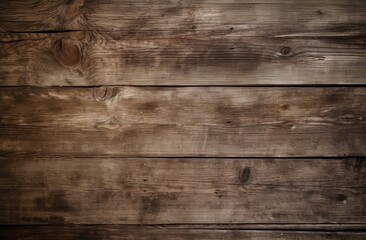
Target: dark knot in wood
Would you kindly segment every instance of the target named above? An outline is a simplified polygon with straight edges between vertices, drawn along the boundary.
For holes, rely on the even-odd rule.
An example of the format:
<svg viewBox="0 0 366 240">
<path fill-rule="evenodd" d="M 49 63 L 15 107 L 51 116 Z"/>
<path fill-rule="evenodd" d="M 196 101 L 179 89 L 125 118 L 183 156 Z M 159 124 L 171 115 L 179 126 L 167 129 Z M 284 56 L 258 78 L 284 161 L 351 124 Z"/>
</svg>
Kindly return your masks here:
<svg viewBox="0 0 366 240">
<path fill-rule="evenodd" d="M 249 167 L 248 167 L 244 168 L 244 169 L 240 171 L 239 178 L 240 182 L 243 184 L 247 183 L 249 179 L 251 171 Z"/>
<path fill-rule="evenodd" d="M 65 66 L 70 67 L 80 64 L 82 60 L 82 55 L 80 47 L 75 43 L 71 41 L 60 39 L 55 42 L 53 50 L 55 55 L 57 59 L 61 64 Z"/>
<path fill-rule="evenodd" d="M 282 47 L 280 50 L 280 54 L 283 56 L 289 56 L 292 52 L 292 48 L 290 47 Z"/>
<path fill-rule="evenodd" d="M 117 91 L 117 89 L 113 87 L 106 87 L 102 86 L 104 87 L 95 88 L 93 91 L 93 96 L 96 101 L 104 101 L 112 98 L 116 95 Z"/>
<path fill-rule="evenodd" d="M 71 20 L 75 18 L 80 15 L 81 15 L 82 12 L 84 7 L 84 0 L 72 0 L 71 2 L 70 0 L 65 9 L 65 19 L 67 20 Z"/>
<path fill-rule="evenodd" d="M 350 158 L 345 160 L 345 164 L 351 169 L 356 170 L 360 170 L 362 167 L 364 160 L 363 158 Z"/>
<path fill-rule="evenodd" d="M 346 196 L 343 194 L 337 194 L 336 197 L 336 201 L 341 202 L 343 202 L 347 200 L 347 196 Z"/>
</svg>

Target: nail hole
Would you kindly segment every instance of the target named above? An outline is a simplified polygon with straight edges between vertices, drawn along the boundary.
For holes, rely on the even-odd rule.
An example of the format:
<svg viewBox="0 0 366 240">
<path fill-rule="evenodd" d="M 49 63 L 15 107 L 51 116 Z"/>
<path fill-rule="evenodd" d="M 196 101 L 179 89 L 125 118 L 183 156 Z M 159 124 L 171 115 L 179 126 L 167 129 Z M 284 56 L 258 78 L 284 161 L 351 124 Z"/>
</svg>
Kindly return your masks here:
<svg viewBox="0 0 366 240">
<path fill-rule="evenodd" d="M 345 195 L 341 194 L 337 194 L 336 199 L 337 201 L 342 202 L 347 200 L 347 197 Z"/>
</svg>

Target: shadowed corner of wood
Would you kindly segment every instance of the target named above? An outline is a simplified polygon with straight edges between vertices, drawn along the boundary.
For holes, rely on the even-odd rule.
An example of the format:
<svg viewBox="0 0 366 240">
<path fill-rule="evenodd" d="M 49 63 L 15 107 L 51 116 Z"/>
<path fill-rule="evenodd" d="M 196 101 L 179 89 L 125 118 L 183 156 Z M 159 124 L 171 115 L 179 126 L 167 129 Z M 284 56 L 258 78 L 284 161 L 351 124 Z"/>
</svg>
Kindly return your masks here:
<svg viewBox="0 0 366 240">
<path fill-rule="evenodd" d="M 83 11 L 85 5 L 84 0 L 69 0 L 67 6 L 66 4 L 65 13 L 65 19 L 68 20 L 72 20 L 76 18 L 76 17 L 81 15 Z"/>
</svg>

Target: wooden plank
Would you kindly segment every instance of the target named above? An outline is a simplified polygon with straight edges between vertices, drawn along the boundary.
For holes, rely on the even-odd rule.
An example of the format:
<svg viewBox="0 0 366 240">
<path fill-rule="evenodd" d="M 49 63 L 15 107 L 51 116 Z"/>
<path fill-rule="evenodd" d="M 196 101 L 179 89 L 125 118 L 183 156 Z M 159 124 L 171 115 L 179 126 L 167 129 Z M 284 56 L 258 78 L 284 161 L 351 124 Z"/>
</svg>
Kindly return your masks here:
<svg viewBox="0 0 366 240">
<path fill-rule="evenodd" d="M 0 152 L 5 153 L 35 153 L 55 155 L 85 155 L 105 153 L 117 156 L 168 157 L 178 156 L 235 157 L 319 157 L 366 156 L 366 144 L 366 88 L 295 88 L 177 87 L 101 87 L 99 88 L 3 88 L 0 92 Z"/>
<path fill-rule="evenodd" d="M 301 35 L 305 36 L 354 35 L 365 35 L 366 13 L 366 3 L 362 0 L 356 0 L 345 2 L 341 0 L 329 0 L 325 1 L 311 0 L 306 1 L 296 0 L 247 0 L 243 1 L 237 0 L 191 0 L 187 1 L 169 0 L 142 1 L 130 0 L 107 0 L 103 1 L 91 0 L 52 1 L 24 0 L 0 1 L 0 30 L 13 32 L 83 30 L 94 30 L 101 31 L 110 30 L 131 33 L 141 31 L 156 34 L 188 34 L 220 32 L 244 36 L 252 36 Z"/>
<path fill-rule="evenodd" d="M 145 226 L 151 226 L 168 228 L 169 227 L 183 229 L 204 229 L 227 230 L 256 230 L 291 231 L 332 231 L 334 232 L 351 231 L 355 232 L 360 231 L 366 231 L 366 225 L 361 223 L 356 223 L 346 224 L 342 223 L 320 224 L 295 224 L 297 223 L 287 224 L 282 223 L 276 224 L 257 224 L 249 223 L 243 224 L 230 224 L 172 224 L 162 224 L 142 225 Z M 16 224 L 12 226 L 17 226 Z"/>
<path fill-rule="evenodd" d="M 270 38 L 258 37 L 245 37 L 221 33 L 197 34 L 186 36 L 150 36 L 142 32 L 139 36 L 116 31 L 98 32 L 77 31 L 62 33 L 0 33 L 0 85 L 5 86 L 31 85 L 36 86 L 63 86 L 128 85 L 262 85 L 365 84 L 366 46 L 366 37 L 274 37 Z"/>
<path fill-rule="evenodd" d="M 333 232 L 319 231 L 315 232 L 295 231 L 259 231 L 227 230 L 183 229 L 148 227 L 109 226 L 101 225 L 96 226 L 41 226 L 0 227 L 0 237 L 4 240 L 28 239 L 29 240 L 35 239 L 39 240 L 60 239 L 64 240 L 67 239 L 112 239 L 139 239 L 144 240 L 159 239 L 186 240 L 197 239 L 227 239 L 232 240 L 237 239 L 266 240 L 270 239 L 287 240 L 330 240 L 334 239 L 351 240 L 363 240 L 366 236 L 366 232 Z"/>
<path fill-rule="evenodd" d="M 1 157 L 0 180 L 0 224 L 163 224 L 260 223 L 264 224 L 295 223 L 354 223 L 365 224 L 366 220 L 364 209 L 366 202 L 365 194 L 366 174 L 363 159 L 242 159 L 170 158 L 166 159 L 154 158 L 131 158 L 87 157 L 80 158 L 66 157 L 48 157 L 24 155 Z"/>
</svg>

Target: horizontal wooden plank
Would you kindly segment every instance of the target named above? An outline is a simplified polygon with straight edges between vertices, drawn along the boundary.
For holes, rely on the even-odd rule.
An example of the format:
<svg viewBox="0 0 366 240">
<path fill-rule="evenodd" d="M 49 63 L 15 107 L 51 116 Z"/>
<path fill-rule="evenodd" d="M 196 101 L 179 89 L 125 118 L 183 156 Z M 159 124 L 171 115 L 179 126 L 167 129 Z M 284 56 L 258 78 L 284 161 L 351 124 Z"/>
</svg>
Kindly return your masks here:
<svg viewBox="0 0 366 240">
<path fill-rule="evenodd" d="M 180 240 L 189 239 L 219 239 L 232 240 L 237 239 L 266 240 L 270 239 L 287 240 L 334 240 L 338 239 L 347 240 L 363 240 L 366 236 L 366 232 L 323 232 L 319 231 L 315 232 L 289 231 L 259 231 L 227 230 L 183 229 L 148 227 L 107 226 L 102 226 L 97 226 L 41 226 L 0 227 L 0 237 L 4 240 L 28 239 L 29 240 L 35 239 L 39 240 L 60 239 L 64 240 L 73 239 L 124 239 L 139 239 L 143 240 L 162 239 Z"/>
<path fill-rule="evenodd" d="M 362 0 L 356 0 L 345 2 L 341 0 L 329 0 L 325 1 L 311 0 L 306 1 L 296 0 L 247 0 L 243 1 L 237 0 L 192 0 L 186 1 L 172 0 L 139 1 L 133 0 L 106 0 L 102 1 L 92 0 L 51 1 L 25 0 L 0 1 L 0 31 L 13 31 L 20 32 L 39 31 L 92 30 L 102 31 L 106 30 L 121 31 L 129 33 L 138 31 L 159 33 L 163 35 L 168 34 L 185 34 L 221 32 L 244 36 L 251 36 L 302 35 L 306 36 L 321 35 L 365 35 L 366 13 L 366 3 Z"/>
<path fill-rule="evenodd" d="M 286 223 L 358 223 L 366 224 L 364 209 L 366 202 L 365 197 L 366 175 L 363 159 L 242 159 L 170 158 L 166 159 L 154 158 L 125 158 L 91 157 L 75 158 L 20 155 L 0 157 L 0 224 L 156 224 L 263 223 L 271 224 Z"/>
<path fill-rule="evenodd" d="M 138 225 L 141 226 L 150 226 L 167 228 L 192 229 L 204 229 L 227 230 L 258 230 L 289 231 L 332 231 L 334 232 L 351 231 L 355 232 L 360 231 L 366 231 L 366 225 L 361 223 L 352 223 L 348 224 L 342 223 L 315 224 L 301 224 L 297 223 L 287 224 L 282 223 L 266 224 L 257 224 L 250 223 L 240 224 L 234 224 L 229 224 L 166 224 Z M 17 225 L 11 225 L 14 226 L 19 226 Z M 133 225 L 127 225 L 130 226 L 135 226 Z"/>
<path fill-rule="evenodd" d="M 169 157 L 175 156 L 254 157 L 321 157 L 366 156 L 366 104 L 366 88 L 298 88 L 174 87 L 101 87 L 99 88 L 3 88 L 0 92 L 0 152 L 5 153 L 37 153 L 55 155 L 73 155 L 108 154 L 119 156 L 142 156 Z"/>
<path fill-rule="evenodd" d="M 196 34 L 188 36 L 167 36 L 129 35 L 122 32 L 93 32 L 78 31 L 62 33 L 0 33 L 0 85 L 5 86 L 31 85 L 36 86 L 68 86 L 123 85 L 263 85 L 366 84 L 365 78 L 366 50 L 365 37 L 322 37 L 275 37 L 271 38 L 255 37 L 245 37 L 221 33 L 205 34 Z"/>
<path fill-rule="evenodd" d="M 219 1 L 215 0 L 199 1 L 171 1 L 161 0 L 152 2 L 140 1 L 87 1 L 80 0 L 68 1 L 16 1 L 0 2 L 0 73 L 1 85 L 81 85 L 85 86 L 96 85 L 248 85 L 271 84 L 365 84 L 365 43 L 366 3 L 361 0 L 346 4 L 341 0 L 323 1 L 241 1 L 233 0 Z"/>
</svg>

